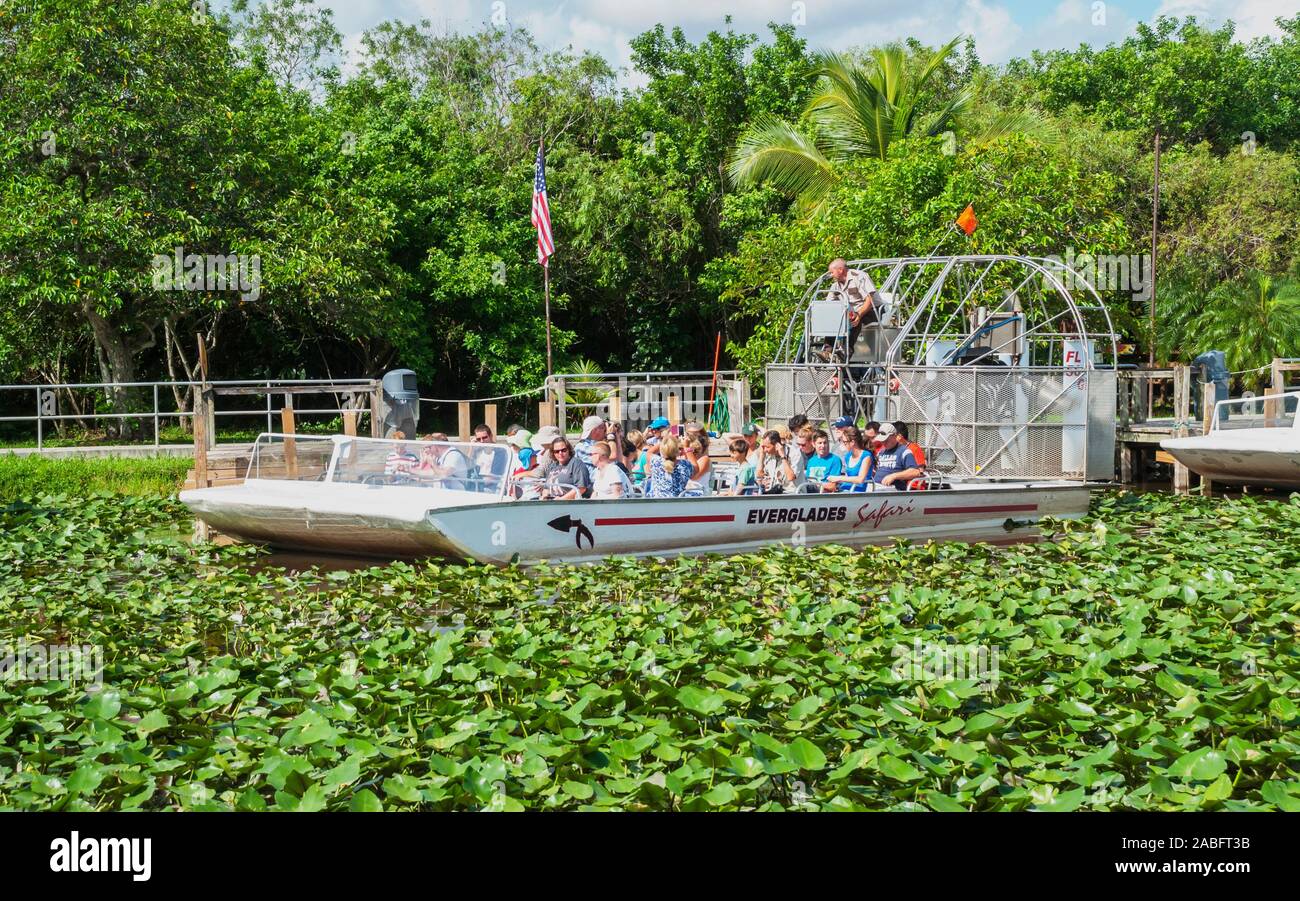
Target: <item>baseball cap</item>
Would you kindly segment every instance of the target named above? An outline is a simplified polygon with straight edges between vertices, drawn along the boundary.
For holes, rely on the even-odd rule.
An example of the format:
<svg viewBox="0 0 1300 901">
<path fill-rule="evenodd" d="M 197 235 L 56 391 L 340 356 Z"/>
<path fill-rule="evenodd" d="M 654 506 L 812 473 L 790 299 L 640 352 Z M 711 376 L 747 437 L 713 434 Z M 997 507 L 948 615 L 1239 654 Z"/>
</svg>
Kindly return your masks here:
<svg viewBox="0 0 1300 901">
<path fill-rule="evenodd" d="M 756 423 L 751 422 L 746 424 L 742 427 L 741 434 L 745 436 L 752 436 L 758 434 L 759 430 Z"/>
<path fill-rule="evenodd" d="M 519 429 L 507 439 L 507 443 L 518 449 L 523 449 L 528 447 L 533 436 L 532 432 L 526 429 Z"/>
<path fill-rule="evenodd" d="M 669 420 L 665 417 L 657 417 L 649 423 L 648 428 L 651 429 L 659 429 L 666 428 L 670 425 Z"/>
<path fill-rule="evenodd" d="M 834 421 L 831 426 L 834 428 L 845 428 L 853 425 L 854 423 L 852 417 L 846 416 L 842 416 Z"/>
<path fill-rule="evenodd" d="M 557 427 L 548 425 L 541 427 L 531 441 L 531 445 L 534 450 L 540 451 L 548 447 L 557 439 L 564 436 Z"/>
<path fill-rule="evenodd" d="M 877 431 L 877 439 L 882 440 L 897 433 L 895 427 L 890 423 L 883 423 Z"/>
<path fill-rule="evenodd" d="M 592 415 L 584 418 L 581 435 L 581 439 L 587 439 L 595 429 L 604 424 L 604 420 L 600 416 Z"/>
</svg>

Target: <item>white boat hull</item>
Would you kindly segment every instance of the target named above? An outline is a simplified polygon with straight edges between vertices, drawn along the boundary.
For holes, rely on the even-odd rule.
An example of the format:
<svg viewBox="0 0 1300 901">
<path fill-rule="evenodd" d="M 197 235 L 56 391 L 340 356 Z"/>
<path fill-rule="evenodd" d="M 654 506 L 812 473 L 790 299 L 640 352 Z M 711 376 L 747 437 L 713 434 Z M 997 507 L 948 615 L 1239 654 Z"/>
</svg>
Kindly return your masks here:
<svg viewBox="0 0 1300 901">
<path fill-rule="evenodd" d="M 291 549 L 395 558 L 442 557 L 495 563 L 555 561 L 584 562 L 615 555 L 645 556 L 686 553 L 741 553 L 776 544 L 885 543 L 901 537 L 916 539 L 996 534 L 1007 520 L 1035 521 L 1044 516 L 1073 519 L 1088 512 L 1089 490 L 1080 483 L 1036 483 L 965 485 L 948 490 L 847 494 L 569 501 L 503 501 L 482 495 L 392 486 L 308 483 L 250 479 L 244 485 L 183 491 L 179 498 L 214 529 L 240 539 Z"/>
<path fill-rule="evenodd" d="M 1185 466 L 1205 478 L 1227 484 L 1244 484 L 1287 489 L 1300 489 L 1300 430 L 1287 427 L 1213 431 L 1209 435 L 1165 440 L 1160 445 Z"/>
</svg>

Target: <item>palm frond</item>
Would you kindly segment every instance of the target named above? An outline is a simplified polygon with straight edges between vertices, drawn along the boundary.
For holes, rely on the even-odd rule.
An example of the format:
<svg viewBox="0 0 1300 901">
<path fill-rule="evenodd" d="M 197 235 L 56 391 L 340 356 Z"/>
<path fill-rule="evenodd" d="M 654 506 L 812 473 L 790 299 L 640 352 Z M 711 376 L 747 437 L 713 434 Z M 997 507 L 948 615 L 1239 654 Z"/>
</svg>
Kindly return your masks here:
<svg viewBox="0 0 1300 901">
<path fill-rule="evenodd" d="M 739 186 L 767 183 L 788 195 L 799 199 L 802 205 L 815 207 L 837 181 L 832 165 L 815 141 L 789 124 L 772 116 L 763 116 L 756 119 L 740 138 L 728 168 L 732 182 Z"/>
</svg>

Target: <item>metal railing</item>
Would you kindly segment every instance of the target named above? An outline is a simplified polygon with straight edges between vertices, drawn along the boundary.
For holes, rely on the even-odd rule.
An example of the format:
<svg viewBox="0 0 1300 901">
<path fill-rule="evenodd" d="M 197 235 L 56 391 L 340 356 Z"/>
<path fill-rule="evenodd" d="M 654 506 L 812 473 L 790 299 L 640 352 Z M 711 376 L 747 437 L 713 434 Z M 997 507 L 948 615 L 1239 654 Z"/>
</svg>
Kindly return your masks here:
<svg viewBox="0 0 1300 901">
<path fill-rule="evenodd" d="M 1246 397 L 1231 398 L 1216 402 L 1214 406 L 1214 416 L 1211 425 L 1211 432 L 1259 428 L 1278 428 L 1287 429 L 1300 428 L 1300 416 L 1296 413 L 1300 404 L 1300 390 Z"/>
<path fill-rule="evenodd" d="M 318 386 L 321 394 L 339 394 L 338 407 L 294 408 L 295 414 L 337 414 L 369 411 L 369 393 L 375 381 L 368 379 L 257 379 L 202 382 L 175 381 L 107 383 L 72 383 L 37 385 L 0 385 L 0 399 L 7 393 L 33 393 L 35 400 L 35 415 L 0 415 L 0 422 L 34 422 L 36 431 L 36 451 L 44 451 L 46 424 L 70 421 L 151 421 L 153 425 L 153 447 L 160 447 L 160 433 L 163 420 L 180 422 L 195 415 L 193 410 L 163 409 L 160 389 L 187 391 L 199 387 L 233 387 L 266 388 L 262 391 L 253 392 L 254 396 L 266 395 L 266 409 L 248 410 L 214 410 L 214 417 L 265 417 L 268 432 L 273 430 L 273 418 L 278 408 L 273 407 L 273 397 L 284 387 Z M 59 391 L 97 391 L 105 395 L 130 389 L 149 389 L 152 396 L 151 408 L 134 412 L 102 412 L 92 409 L 78 413 L 59 413 Z M 292 406 L 292 400 L 287 400 L 285 406 Z"/>
<path fill-rule="evenodd" d="M 548 385 L 558 403 L 558 422 L 568 424 L 571 410 L 582 416 L 595 414 L 606 415 L 612 401 L 618 401 L 620 418 L 634 428 L 643 426 L 657 416 L 669 416 L 669 397 L 675 397 L 681 417 L 708 423 L 712 411 L 711 396 L 714 384 L 712 371 L 670 371 L 666 372 L 623 372 L 592 374 L 555 374 L 550 379 Z M 730 428 L 735 432 L 751 417 L 749 384 L 740 371 L 717 372 L 716 392 L 726 400 Z"/>
</svg>

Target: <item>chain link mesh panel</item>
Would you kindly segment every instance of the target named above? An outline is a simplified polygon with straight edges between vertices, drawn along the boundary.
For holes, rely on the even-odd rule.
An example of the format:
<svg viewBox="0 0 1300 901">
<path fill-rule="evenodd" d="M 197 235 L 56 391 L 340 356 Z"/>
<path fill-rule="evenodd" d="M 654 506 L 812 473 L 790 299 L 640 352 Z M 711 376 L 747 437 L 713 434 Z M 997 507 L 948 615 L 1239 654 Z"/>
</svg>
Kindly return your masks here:
<svg viewBox="0 0 1300 901">
<path fill-rule="evenodd" d="M 1089 378 L 1090 373 L 1061 370 L 1006 369 L 999 367 L 894 368 L 898 383 L 892 406 L 895 416 L 911 426 L 913 436 L 926 450 L 928 467 L 955 476 L 994 478 L 1083 479 L 1088 476 L 1089 442 Z M 1113 397 L 1110 401 L 1113 443 Z"/>
</svg>

